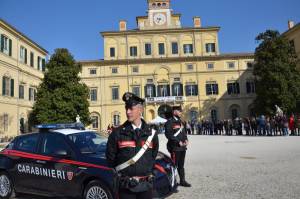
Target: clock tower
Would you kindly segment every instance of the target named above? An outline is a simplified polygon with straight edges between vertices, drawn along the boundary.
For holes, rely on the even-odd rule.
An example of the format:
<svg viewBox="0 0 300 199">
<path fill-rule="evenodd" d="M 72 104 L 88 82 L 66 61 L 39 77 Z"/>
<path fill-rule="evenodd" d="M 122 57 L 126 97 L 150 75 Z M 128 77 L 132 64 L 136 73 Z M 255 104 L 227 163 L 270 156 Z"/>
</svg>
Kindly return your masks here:
<svg viewBox="0 0 300 199">
<path fill-rule="evenodd" d="M 166 27 L 171 25 L 171 16 L 172 12 L 170 8 L 170 0 L 148 0 L 148 15 L 149 25 L 153 27 L 159 28 Z"/>
<path fill-rule="evenodd" d="M 161 29 L 176 28 L 180 28 L 180 14 L 173 14 L 173 10 L 171 8 L 170 4 L 170 0 L 147 0 L 148 6 L 148 16 L 142 17 L 137 17 L 137 22 L 140 30 L 141 29 Z"/>
</svg>

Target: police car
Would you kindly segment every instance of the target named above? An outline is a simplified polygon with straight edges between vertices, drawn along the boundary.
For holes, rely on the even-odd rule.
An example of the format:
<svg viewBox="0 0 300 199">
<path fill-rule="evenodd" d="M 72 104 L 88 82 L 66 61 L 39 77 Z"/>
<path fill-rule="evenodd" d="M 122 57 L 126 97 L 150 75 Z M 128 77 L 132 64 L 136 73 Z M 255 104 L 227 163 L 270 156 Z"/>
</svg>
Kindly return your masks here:
<svg viewBox="0 0 300 199">
<path fill-rule="evenodd" d="M 83 125 L 76 124 L 67 124 L 41 125 L 37 126 L 39 133 L 35 133 L 18 136 L 4 149 L 0 152 L 0 199 L 8 199 L 13 195 L 17 195 L 21 193 L 26 193 L 45 196 L 58 197 L 68 197 L 90 199 L 110 199 L 117 198 L 117 174 L 114 169 L 108 167 L 106 161 L 105 155 L 107 139 L 92 131 L 84 129 Z M 177 182 L 177 178 L 176 169 L 171 159 L 163 153 L 159 152 L 156 162 L 154 172 L 156 177 L 154 185 L 154 192 L 157 197 L 161 197 L 172 192 L 176 188 Z"/>
</svg>

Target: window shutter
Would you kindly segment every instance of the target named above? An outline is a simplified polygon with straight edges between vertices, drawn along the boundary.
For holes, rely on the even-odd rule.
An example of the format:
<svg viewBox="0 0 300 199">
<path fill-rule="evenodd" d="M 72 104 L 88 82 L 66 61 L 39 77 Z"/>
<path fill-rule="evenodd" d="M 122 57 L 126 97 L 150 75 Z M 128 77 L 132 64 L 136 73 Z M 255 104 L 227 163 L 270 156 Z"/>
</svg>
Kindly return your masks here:
<svg viewBox="0 0 300 199">
<path fill-rule="evenodd" d="M 12 56 L 12 41 L 13 40 L 9 39 L 9 56 Z"/>
<path fill-rule="evenodd" d="M 45 67 L 46 63 L 45 64 L 45 59 L 42 59 L 42 71 L 45 71 Z"/>
<path fill-rule="evenodd" d="M 4 35 L 1 34 L 1 52 L 3 52 L 4 48 Z"/>
<path fill-rule="evenodd" d="M 209 89 L 210 85 L 211 84 L 206 84 L 206 95 L 210 95 Z"/>
<path fill-rule="evenodd" d="M 156 97 L 157 95 L 156 90 L 156 86 L 154 85 L 152 85 L 153 91 L 153 97 Z"/>
<path fill-rule="evenodd" d="M 170 85 L 167 85 L 167 96 L 170 96 Z"/>
<path fill-rule="evenodd" d="M 218 84 L 215 84 L 216 88 L 216 93 L 218 96 L 219 93 Z"/>
<path fill-rule="evenodd" d="M 37 62 L 39 63 L 37 63 L 38 67 L 37 69 L 40 70 L 40 66 L 41 68 L 40 63 L 40 59 L 42 59 L 38 56 Z"/>
<path fill-rule="evenodd" d="M 11 88 L 11 97 L 14 97 L 14 79 L 11 79 L 11 86 L 10 84 Z"/>
<path fill-rule="evenodd" d="M 147 92 L 147 86 L 144 86 L 144 88 L 145 98 L 149 97 L 148 93 Z"/>
<path fill-rule="evenodd" d="M 190 86 L 186 85 L 185 88 L 185 92 L 186 96 L 189 96 L 188 87 Z"/>
<path fill-rule="evenodd" d="M 25 47 L 25 64 L 27 64 L 27 49 Z"/>
<path fill-rule="evenodd" d="M 199 95 L 198 94 L 198 85 L 193 86 L 195 87 L 195 96 Z"/>
<path fill-rule="evenodd" d="M 176 83 L 175 82 L 172 86 L 172 96 L 176 96 L 175 87 Z"/>
<path fill-rule="evenodd" d="M 5 91 L 6 85 L 5 77 L 3 77 L 2 80 L 2 95 L 4 96 L 5 95 Z"/>
<path fill-rule="evenodd" d="M 240 90 L 239 83 L 236 83 L 237 89 L 237 94 L 240 94 Z"/>
</svg>

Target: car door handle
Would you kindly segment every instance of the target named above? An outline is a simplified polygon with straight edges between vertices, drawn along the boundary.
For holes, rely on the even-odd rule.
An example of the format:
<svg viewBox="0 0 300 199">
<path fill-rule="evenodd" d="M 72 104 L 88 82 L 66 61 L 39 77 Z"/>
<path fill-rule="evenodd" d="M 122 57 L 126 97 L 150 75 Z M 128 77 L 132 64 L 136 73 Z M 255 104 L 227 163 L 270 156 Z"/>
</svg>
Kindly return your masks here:
<svg viewBox="0 0 300 199">
<path fill-rule="evenodd" d="M 46 164 L 46 161 L 39 160 L 35 161 L 40 164 Z"/>
</svg>

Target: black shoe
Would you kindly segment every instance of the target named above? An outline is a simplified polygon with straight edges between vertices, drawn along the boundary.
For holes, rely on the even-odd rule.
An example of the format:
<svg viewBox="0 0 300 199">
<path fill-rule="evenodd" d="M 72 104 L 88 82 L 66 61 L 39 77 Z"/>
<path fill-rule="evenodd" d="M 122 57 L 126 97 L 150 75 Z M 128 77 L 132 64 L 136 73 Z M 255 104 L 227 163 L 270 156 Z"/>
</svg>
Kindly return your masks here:
<svg viewBox="0 0 300 199">
<path fill-rule="evenodd" d="M 189 182 L 183 181 L 185 182 L 180 182 L 180 186 L 187 187 L 191 187 L 191 184 L 187 183 Z"/>
</svg>

